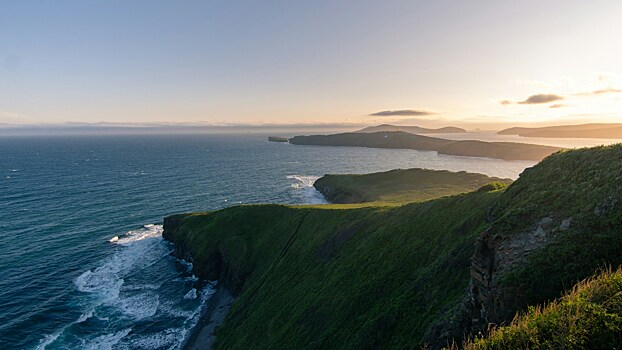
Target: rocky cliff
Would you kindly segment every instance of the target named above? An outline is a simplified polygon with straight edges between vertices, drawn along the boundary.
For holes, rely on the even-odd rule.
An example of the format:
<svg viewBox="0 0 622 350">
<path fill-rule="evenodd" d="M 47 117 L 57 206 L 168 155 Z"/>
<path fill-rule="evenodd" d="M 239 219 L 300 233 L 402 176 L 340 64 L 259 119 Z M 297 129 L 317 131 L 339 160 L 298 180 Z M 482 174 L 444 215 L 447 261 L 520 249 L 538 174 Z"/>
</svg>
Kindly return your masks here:
<svg viewBox="0 0 622 350">
<path fill-rule="evenodd" d="M 470 268 L 470 285 L 460 306 L 454 308 L 453 313 L 441 317 L 428 330 L 426 340 L 437 348 L 453 341 L 459 341 L 463 336 L 484 333 L 491 326 L 508 324 L 515 316 L 517 312 L 560 296 L 563 291 L 606 265 L 618 266 L 622 261 L 622 146 L 615 146 L 566 152 L 552 156 L 533 168 L 525 171 L 518 181 L 511 185 L 489 212 L 489 227 L 477 238 Z"/>
</svg>

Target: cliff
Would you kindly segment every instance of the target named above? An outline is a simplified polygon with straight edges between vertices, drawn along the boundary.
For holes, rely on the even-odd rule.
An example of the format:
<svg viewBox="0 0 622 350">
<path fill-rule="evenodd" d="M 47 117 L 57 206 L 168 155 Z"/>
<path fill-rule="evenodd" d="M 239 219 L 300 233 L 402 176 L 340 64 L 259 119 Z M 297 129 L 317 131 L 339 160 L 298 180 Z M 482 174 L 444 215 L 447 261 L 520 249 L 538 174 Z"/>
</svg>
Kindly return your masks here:
<svg viewBox="0 0 622 350">
<path fill-rule="evenodd" d="M 406 204 L 373 202 L 364 204 L 305 206 L 260 205 L 233 207 L 208 213 L 182 214 L 165 219 L 165 238 L 175 243 L 175 255 L 193 260 L 195 273 L 203 278 L 218 279 L 238 297 L 217 336 L 216 348 L 416 348 L 425 344 L 436 349 L 487 330 L 490 325 L 508 324 L 516 314 L 530 306 L 553 300 L 578 281 L 588 277 L 604 265 L 619 266 L 622 259 L 622 145 L 560 152 L 527 170 L 505 190 L 491 185 L 470 193 Z"/>
<path fill-rule="evenodd" d="M 471 279 L 469 289 L 460 308 L 432 327 L 426 339 L 436 345 L 443 345 L 437 339 L 452 339 L 458 341 L 463 335 L 485 332 L 490 324 L 497 325 L 508 324 L 518 311 L 525 310 L 527 306 L 540 304 L 560 296 L 563 291 L 581 280 L 590 276 L 600 267 L 610 265 L 619 267 L 622 261 L 622 145 L 563 152 L 548 158 L 534 168 L 528 169 L 508 188 L 491 209 L 489 217 L 490 224 L 477 239 L 470 269 Z"/>
<path fill-rule="evenodd" d="M 328 174 L 316 180 L 313 186 L 320 192 L 332 203 L 340 204 L 370 202 L 403 203 L 428 200 L 440 197 L 474 191 L 490 183 L 499 183 L 503 187 L 512 183 L 512 179 L 505 179 L 474 173 L 444 171 L 414 168 L 416 169 L 398 169 L 385 172 L 369 174 L 332 175 Z"/>
<path fill-rule="evenodd" d="M 530 308 L 528 312 L 522 313 L 508 326 L 494 329 L 487 337 L 480 337 L 472 341 L 468 341 L 462 346 L 469 350 L 518 349 L 587 349 L 591 350 L 600 349 L 619 349 L 622 344 L 622 268 L 615 270 L 608 269 L 579 283 L 563 297 L 543 307 Z"/>
<path fill-rule="evenodd" d="M 397 132 L 353 133 L 348 133 L 328 135 L 296 136 L 289 139 L 290 143 L 298 145 L 343 146 L 351 146 L 377 148 L 410 149 L 428 151 L 435 151 L 441 154 L 460 156 L 496 158 L 507 160 L 540 160 L 562 148 L 519 143 L 501 142 L 490 142 L 471 140 L 458 141 L 419 135 L 399 131 Z"/>
<path fill-rule="evenodd" d="M 446 306 L 458 303 L 468 283 L 468 268 L 475 238 L 486 222 L 486 212 L 500 193 L 482 191 L 419 203 L 387 206 L 377 205 L 359 206 L 355 205 L 301 206 L 259 205 L 233 207 L 208 213 L 178 215 L 165 219 L 165 238 L 175 243 L 175 255 L 191 259 L 196 274 L 204 278 L 218 279 L 238 297 L 218 333 L 215 348 L 239 349 L 308 348 L 363 348 L 367 347 L 404 348 L 420 342 L 427 327 Z"/>
</svg>

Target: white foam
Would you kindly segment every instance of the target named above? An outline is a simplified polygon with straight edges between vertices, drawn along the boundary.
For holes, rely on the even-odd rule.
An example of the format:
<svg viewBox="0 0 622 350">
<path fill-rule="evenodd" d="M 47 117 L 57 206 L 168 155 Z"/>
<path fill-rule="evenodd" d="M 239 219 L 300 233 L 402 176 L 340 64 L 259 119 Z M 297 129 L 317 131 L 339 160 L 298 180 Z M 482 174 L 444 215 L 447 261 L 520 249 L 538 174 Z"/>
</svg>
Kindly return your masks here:
<svg viewBox="0 0 622 350">
<path fill-rule="evenodd" d="M 298 175 L 289 175 L 285 178 L 296 180 L 296 182 L 292 184 L 291 183 L 291 187 L 297 189 L 313 187 L 314 182 L 319 178 L 318 176 Z"/>
<path fill-rule="evenodd" d="M 44 350 L 45 348 L 56 340 L 64 330 L 63 328 L 62 330 L 52 334 L 48 335 L 45 336 L 40 342 L 36 348 L 36 350 Z"/>
<path fill-rule="evenodd" d="M 172 329 L 167 329 L 161 332 L 144 336 L 140 336 L 129 341 L 127 345 L 131 349 L 161 349 L 163 348 L 174 349 L 179 347 L 177 346 L 183 342 L 185 334 L 184 329 L 180 328 L 174 328 Z"/>
<path fill-rule="evenodd" d="M 120 237 L 116 236 L 109 240 L 109 242 L 117 244 L 126 245 L 134 243 L 134 242 L 146 239 L 161 237 L 163 230 L 162 225 L 147 224 L 149 225 L 144 225 L 143 229 L 129 231 L 124 235 Z"/>
<path fill-rule="evenodd" d="M 152 294 L 140 294 L 126 298 L 120 298 L 113 303 L 119 310 L 136 321 L 148 318 L 156 314 L 159 303 L 159 296 Z"/>
<path fill-rule="evenodd" d="M 290 175 L 285 178 L 295 180 L 295 183 L 289 185 L 296 191 L 300 191 L 299 195 L 302 203 L 300 204 L 324 204 L 328 203 L 323 195 L 318 191 L 317 191 L 313 185 L 318 178 L 318 176 L 302 175 Z"/>
<path fill-rule="evenodd" d="M 188 332 L 198 321 L 204 304 L 214 292 L 214 284 L 208 284 L 202 289 L 192 288 L 184 289 L 177 299 L 161 298 L 160 292 L 165 293 L 166 288 L 160 291 L 164 280 L 144 279 L 136 276 L 160 261 L 170 253 L 170 247 L 163 242 L 161 225 L 151 224 L 115 237 L 109 241 L 115 245 L 113 255 L 102 261 L 99 266 L 84 272 L 74 280 L 77 291 L 83 293 L 82 303 L 86 311 L 74 322 L 65 326 L 57 333 L 47 336 L 42 340 L 39 349 L 55 346 L 66 341 L 72 342 L 72 347 L 91 349 L 161 348 L 176 349 L 180 348 Z M 155 320 L 168 315 L 176 319 L 176 324 L 159 332 L 135 333 L 130 333 L 134 323 L 141 320 L 151 319 Z M 64 332 L 73 333 L 71 325 L 88 320 L 95 315 L 99 321 L 104 321 L 108 326 L 85 337 L 73 337 L 65 339 Z M 186 277 L 172 277 L 165 283 L 194 283 L 199 279 L 193 275 Z M 192 263 L 180 260 L 189 274 L 192 270 Z"/>
<path fill-rule="evenodd" d="M 118 332 L 110 334 L 103 335 L 95 338 L 90 341 L 84 345 L 84 349 L 93 350 L 111 350 L 113 346 L 119 342 L 123 338 L 131 332 L 132 328 L 128 328 Z"/>
<path fill-rule="evenodd" d="M 197 292 L 196 288 L 193 288 L 184 295 L 184 299 L 196 299 L 197 297 Z"/>
<path fill-rule="evenodd" d="M 94 310 L 92 309 L 87 312 L 82 314 L 79 318 L 76 323 L 80 323 L 85 321 L 93 316 L 93 314 Z"/>
<path fill-rule="evenodd" d="M 124 284 L 121 289 L 124 291 L 131 291 L 152 290 L 158 290 L 161 286 L 161 284 L 148 284 L 130 285 L 126 285 Z"/>
</svg>

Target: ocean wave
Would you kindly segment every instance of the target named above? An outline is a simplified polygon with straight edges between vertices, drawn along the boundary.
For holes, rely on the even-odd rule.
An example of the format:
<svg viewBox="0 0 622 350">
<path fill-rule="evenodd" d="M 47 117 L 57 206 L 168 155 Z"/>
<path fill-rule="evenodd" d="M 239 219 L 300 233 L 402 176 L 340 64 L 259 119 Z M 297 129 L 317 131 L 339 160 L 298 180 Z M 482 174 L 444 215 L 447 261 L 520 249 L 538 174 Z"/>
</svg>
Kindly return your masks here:
<svg viewBox="0 0 622 350">
<path fill-rule="evenodd" d="M 317 191 L 313 185 L 319 177 L 310 175 L 289 175 L 285 177 L 288 179 L 294 180 L 296 181 L 289 186 L 295 191 L 294 195 L 299 197 L 299 201 L 303 204 L 324 204 L 328 203 L 323 195 L 318 191 Z"/>
<path fill-rule="evenodd" d="M 289 175 L 285 178 L 294 180 L 297 181 L 290 185 L 293 188 L 297 189 L 313 187 L 314 182 L 318 179 L 319 179 L 319 176 L 301 175 Z"/>
<path fill-rule="evenodd" d="M 119 236 L 115 236 L 108 241 L 108 242 L 123 245 L 128 245 L 141 240 L 161 237 L 163 230 L 163 226 L 161 225 L 147 224 L 149 225 L 144 225 L 142 229 L 129 231 L 124 235 L 120 237 Z"/>
<path fill-rule="evenodd" d="M 88 349 L 143 349 L 162 348 L 177 349 L 181 347 L 186 336 L 199 320 L 202 308 L 214 291 L 214 283 L 207 283 L 201 287 L 197 286 L 197 277 L 191 274 L 193 264 L 169 257 L 170 247 L 162 238 L 162 225 L 146 225 L 139 229 L 130 231 L 114 240 L 114 253 L 94 268 L 84 272 L 73 281 L 78 294 L 83 295 L 75 300 L 85 310 L 76 321 L 66 325 L 58 332 L 45 336 L 37 348 L 56 347 Z M 131 332 L 146 319 L 153 323 L 166 319 L 167 327 Z M 160 278 L 168 283 L 152 283 Z M 176 269 L 166 264 L 179 264 Z M 168 273 L 162 277 L 161 272 Z M 82 329 L 90 329 L 86 333 Z"/>
<path fill-rule="evenodd" d="M 102 335 L 95 338 L 85 343 L 81 348 L 88 350 L 112 350 L 113 346 L 120 342 L 122 338 L 128 335 L 132 330 L 132 328 L 127 328 L 120 331 L 113 333 Z"/>
</svg>

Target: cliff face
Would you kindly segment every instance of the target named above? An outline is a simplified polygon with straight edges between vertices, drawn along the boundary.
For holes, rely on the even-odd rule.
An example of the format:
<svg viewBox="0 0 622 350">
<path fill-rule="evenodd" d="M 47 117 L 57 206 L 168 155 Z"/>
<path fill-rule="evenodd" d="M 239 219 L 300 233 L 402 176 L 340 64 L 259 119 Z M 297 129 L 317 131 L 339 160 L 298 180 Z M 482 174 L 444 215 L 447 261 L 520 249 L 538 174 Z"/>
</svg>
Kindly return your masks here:
<svg viewBox="0 0 622 350">
<path fill-rule="evenodd" d="M 559 297 L 563 291 L 607 264 L 618 266 L 622 261 L 622 145 L 557 153 L 524 173 L 504 191 L 478 191 L 467 194 L 398 206 L 290 206 L 266 205 L 233 207 L 209 213 L 175 215 L 165 219 L 164 237 L 175 243 L 175 255 L 193 261 L 195 273 L 200 277 L 220 280 L 239 297 L 218 334 L 221 348 L 336 348 L 408 348 L 427 343 L 432 348 L 439 348 L 453 341 L 460 342 L 464 336 L 485 332 L 489 325 L 508 323 L 519 310 Z"/>
<path fill-rule="evenodd" d="M 526 170 L 516 182 L 510 186 L 488 213 L 489 227 L 477 238 L 470 268 L 470 285 L 460 306 L 455 308 L 453 313 L 440 318 L 429 329 L 425 339 L 437 348 L 453 340 L 459 342 L 464 335 L 485 333 L 489 326 L 508 324 L 518 312 L 530 305 L 542 304 L 560 296 L 562 292 L 579 281 L 590 276 L 598 269 L 608 265 L 617 266 L 622 263 L 622 155 L 622 146 L 616 146 L 565 152 L 548 158 L 534 168 Z"/>
<path fill-rule="evenodd" d="M 181 259 L 183 259 L 193 264 L 193 273 L 198 277 L 204 280 L 217 280 L 229 291 L 235 295 L 239 294 L 244 284 L 247 275 L 231 264 L 230 259 L 217 244 L 210 250 L 200 252 L 186 237 L 193 230 L 184 226 L 184 219 L 192 215 L 184 214 L 180 214 L 164 218 L 163 237 L 167 240 L 174 243 L 174 248 L 173 255 Z"/>
</svg>

